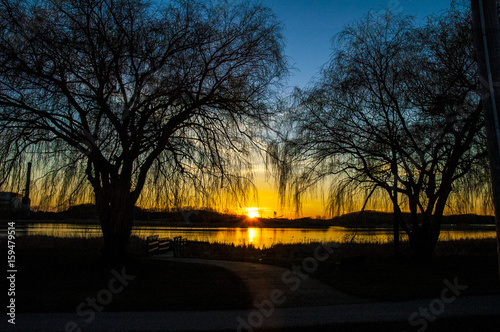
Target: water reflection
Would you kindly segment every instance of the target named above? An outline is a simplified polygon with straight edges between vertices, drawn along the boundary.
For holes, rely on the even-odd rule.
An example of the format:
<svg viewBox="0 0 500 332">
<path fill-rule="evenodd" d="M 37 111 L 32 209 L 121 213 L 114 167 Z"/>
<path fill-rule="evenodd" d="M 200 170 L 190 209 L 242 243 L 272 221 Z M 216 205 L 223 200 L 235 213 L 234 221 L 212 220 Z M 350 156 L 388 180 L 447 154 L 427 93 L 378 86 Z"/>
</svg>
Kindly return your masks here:
<svg viewBox="0 0 500 332">
<path fill-rule="evenodd" d="M 172 238 L 176 236 L 181 236 L 189 240 L 240 245 L 246 245 L 251 244 L 258 248 L 269 247 L 275 244 L 307 243 L 314 242 L 344 242 L 352 240 L 359 243 L 383 243 L 392 242 L 392 229 L 362 230 L 353 231 L 342 227 L 331 227 L 324 229 L 269 228 L 193 228 L 146 226 L 138 226 L 133 228 L 133 235 L 143 238 L 152 235 L 158 235 L 162 237 Z M 80 237 L 89 238 L 102 236 L 100 225 L 82 225 L 47 223 L 35 223 L 27 225 L 24 229 L 18 228 L 18 234 L 55 236 L 56 237 Z M 492 229 L 464 230 L 442 230 L 440 240 L 474 239 L 496 238 L 496 230 Z M 401 239 L 406 241 L 406 236 L 402 234 Z"/>
<path fill-rule="evenodd" d="M 248 240 L 249 244 L 254 244 L 254 239 L 257 235 L 257 229 L 253 228 L 248 228 L 247 232 L 248 234 Z"/>
</svg>

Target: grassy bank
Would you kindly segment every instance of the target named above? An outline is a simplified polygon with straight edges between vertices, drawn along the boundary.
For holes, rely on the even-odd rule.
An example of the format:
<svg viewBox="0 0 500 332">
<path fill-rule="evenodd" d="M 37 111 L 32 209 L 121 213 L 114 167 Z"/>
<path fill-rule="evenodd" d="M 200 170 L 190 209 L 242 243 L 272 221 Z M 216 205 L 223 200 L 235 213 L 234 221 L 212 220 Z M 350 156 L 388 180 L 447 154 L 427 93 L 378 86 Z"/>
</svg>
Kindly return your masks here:
<svg viewBox="0 0 500 332">
<path fill-rule="evenodd" d="M 101 296 L 104 311 L 151 311 L 174 310 L 202 310 L 247 308 L 252 303 L 247 288 L 236 275 L 222 268 L 208 265 L 188 264 L 169 262 L 158 262 L 144 257 L 144 242 L 136 238 L 131 241 L 132 256 L 130 260 L 111 263 L 102 259 L 98 251 L 102 244 L 102 239 L 66 239 L 36 236 L 18 238 L 16 256 L 18 272 L 16 283 L 16 297 L 18 312 L 74 312 L 76 316 L 77 307 L 83 303 L 82 312 L 92 307 L 87 300 Z M 112 298 L 108 300 L 108 294 L 112 294 Z M 117 274 L 125 281 L 122 283 Z"/>
</svg>

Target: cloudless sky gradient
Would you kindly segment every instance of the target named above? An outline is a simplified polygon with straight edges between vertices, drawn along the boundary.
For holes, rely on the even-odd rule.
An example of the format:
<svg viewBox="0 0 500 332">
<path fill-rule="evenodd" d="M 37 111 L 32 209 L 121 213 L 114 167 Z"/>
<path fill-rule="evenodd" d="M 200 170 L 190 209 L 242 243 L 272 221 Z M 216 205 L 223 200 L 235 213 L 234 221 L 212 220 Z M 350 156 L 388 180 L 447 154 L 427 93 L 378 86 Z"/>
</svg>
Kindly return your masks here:
<svg viewBox="0 0 500 332">
<path fill-rule="evenodd" d="M 303 88 L 319 73 L 320 69 L 329 59 L 332 49 L 332 37 L 341 31 L 343 27 L 353 21 L 361 19 L 371 10 L 382 13 L 388 8 L 395 12 L 416 17 L 416 23 L 423 23 L 428 15 L 437 14 L 451 7 L 451 0 L 260 0 L 263 5 L 272 9 L 284 26 L 284 33 L 286 40 L 285 54 L 290 58 L 290 65 L 294 68 L 287 83 L 289 87 L 286 91 L 291 91 L 293 87 Z M 266 181 L 263 168 L 259 167 L 255 172 L 258 191 L 258 201 L 249 202 L 249 206 L 253 206 L 260 210 L 263 217 L 272 217 L 274 212 L 287 217 L 297 217 L 292 209 L 281 210 L 278 204 L 278 197 L 271 180 Z M 302 208 L 302 216 L 307 217 L 324 216 L 323 200 L 319 197 L 309 197 L 304 200 Z"/>
<path fill-rule="evenodd" d="M 369 11 L 382 12 L 389 7 L 392 11 L 414 16 L 418 21 L 433 13 L 437 13 L 450 7 L 451 0 L 262 0 L 263 5 L 272 9 L 285 26 L 284 32 L 286 40 L 286 53 L 290 58 L 290 64 L 295 68 L 292 72 L 287 85 L 292 86 L 304 87 L 328 60 L 332 50 L 332 37 L 341 31 L 343 26 L 366 15 Z"/>
</svg>

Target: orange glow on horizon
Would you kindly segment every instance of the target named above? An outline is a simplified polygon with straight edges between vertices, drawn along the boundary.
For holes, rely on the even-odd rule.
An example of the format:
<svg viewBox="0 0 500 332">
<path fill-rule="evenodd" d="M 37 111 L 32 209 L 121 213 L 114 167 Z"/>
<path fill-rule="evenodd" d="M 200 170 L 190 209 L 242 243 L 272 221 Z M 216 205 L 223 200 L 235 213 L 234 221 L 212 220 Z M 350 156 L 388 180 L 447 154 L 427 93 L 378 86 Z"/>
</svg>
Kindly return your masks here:
<svg viewBox="0 0 500 332">
<path fill-rule="evenodd" d="M 306 193 L 303 198 L 300 210 L 296 211 L 292 203 L 287 201 L 285 206 L 280 205 L 280 198 L 272 179 L 266 176 L 266 169 L 263 164 L 257 162 L 253 171 L 253 180 L 254 186 L 247 196 L 237 200 L 226 199 L 225 193 L 212 200 L 207 200 L 211 205 L 200 205 L 200 200 L 195 198 L 193 202 L 189 201 L 179 208 L 190 210 L 206 210 L 245 217 L 251 223 L 258 223 L 258 218 L 270 219 L 275 218 L 279 219 L 284 218 L 288 219 L 307 218 L 330 218 L 329 213 L 333 213 L 333 216 L 356 212 L 362 208 L 365 197 L 352 195 L 352 206 L 343 207 L 340 211 L 327 211 L 328 189 L 326 184 L 317 188 L 317 192 Z M 494 215 L 493 207 L 484 202 L 490 199 L 486 197 L 475 197 L 469 207 L 456 197 L 450 197 L 444 215 L 461 214 Z M 40 187 L 33 185 L 30 192 L 31 200 L 31 207 L 33 211 L 44 211 L 59 212 L 67 209 L 70 204 L 58 205 L 55 194 L 46 199 L 47 193 Z M 142 208 L 160 211 L 172 209 L 175 211 L 175 207 L 162 205 L 167 203 L 158 202 L 155 198 L 155 194 L 146 187 L 143 191 L 143 195 L 136 205 Z M 378 197 L 373 196 L 365 210 L 393 213 L 392 203 L 385 194 Z M 71 205 L 88 204 L 93 204 L 93 195 L 90 189 L 72 201 Z M 33 176 L 35 183 L 42 175 L 34 172 Z M 408 212 L 408 207 L 402 204 L 402 212 Z"/>
</svg>

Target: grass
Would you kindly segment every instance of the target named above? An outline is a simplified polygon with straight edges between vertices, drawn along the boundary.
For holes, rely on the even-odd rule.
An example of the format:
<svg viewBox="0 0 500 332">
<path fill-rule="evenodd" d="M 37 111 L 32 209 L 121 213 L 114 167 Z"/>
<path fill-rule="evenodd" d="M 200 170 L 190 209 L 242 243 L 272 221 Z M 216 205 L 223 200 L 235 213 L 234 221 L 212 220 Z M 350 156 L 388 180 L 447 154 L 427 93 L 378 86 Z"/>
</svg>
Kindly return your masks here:
<svg viewBox="0 0 500 332">
<path fill-rule="evenodd" d="M 434 298 L 439 297 L 445 285 L 444 281 L 449 280 L 452 284 L 456 278 L 458 284 L 468 286 L 461 295 L 480 295 L 499 294 L 500 290 L 496 257 L 489 256 L 480 258 L 473 256 L 451 256 L 449 257 L 436 257 L 431 265 L 423 266 L 385 258 L 370 258 L 356 265 L 340 266 L 325 265 L 320 267 L 315 275 L 316 278 L 332 286 L 337 289 L 351 294 L 383 301 L 399 301 L 423 298 Z"/>
<path fill-rule="evenodd" d="M 100 239 L 63 239 L 38 237 L 21 237 L 17 239 L 17 262 L 16 297 L 18 312 L 75 312 L 80 304 L 84 303 L 83 309 L 89 308 L 87 298 L 97 298 L 102 289 L 101 296 L 105 296 L 110 287 L 110 280 L 116 277 L 112 271 L 132 277 L 122 291 L 112 295 L 112 300 L 104 306 L 104 311 L 151 311 L 174 310 L 203 310 L 248 308 L 251 304 L 251 299 L 246 287 L 236 275 L 222 268 L 208 265 L 153 261 L 139 255 L 136 249 L 142 248 L 142 241 L 136 238 L 132 240 L 133 255 L 129 261 L 111 263 L 102 259 L 98 251 L 102 244 Z M 116 289 L 121 288 L 118 282 L 111 285 Z M 106 303 L 107 297 L 101 297 Z"/>
<path fill-rule="evenodd" d="M 332 263 L 320 265 L 314 277 L 340 290 L 351 294 L 383 301 L 398 301 L 425 298 L 435 298 L 440 296 L 441 292 L 445 286 L 444 281 L 448 280 L 452 282 L 457 279 L 459 284 L 467 286 L 461 295 L 481 295 L 500 294 L 500 286 L 495 238 L 485 240 L 462 240 L 442 242 L 438 244 L 433 259 L 425 264 L 417 263 L 408 258 L 408 247 L 401 258 L 393 258 L 391 244 L 379 245 L 365 245 L 353 244 L 351 249 L 344 248 L 344 257 L 349 257 L 348 252 L 364 259 L 350 263 L 349 258 Z"/>
</svg>

